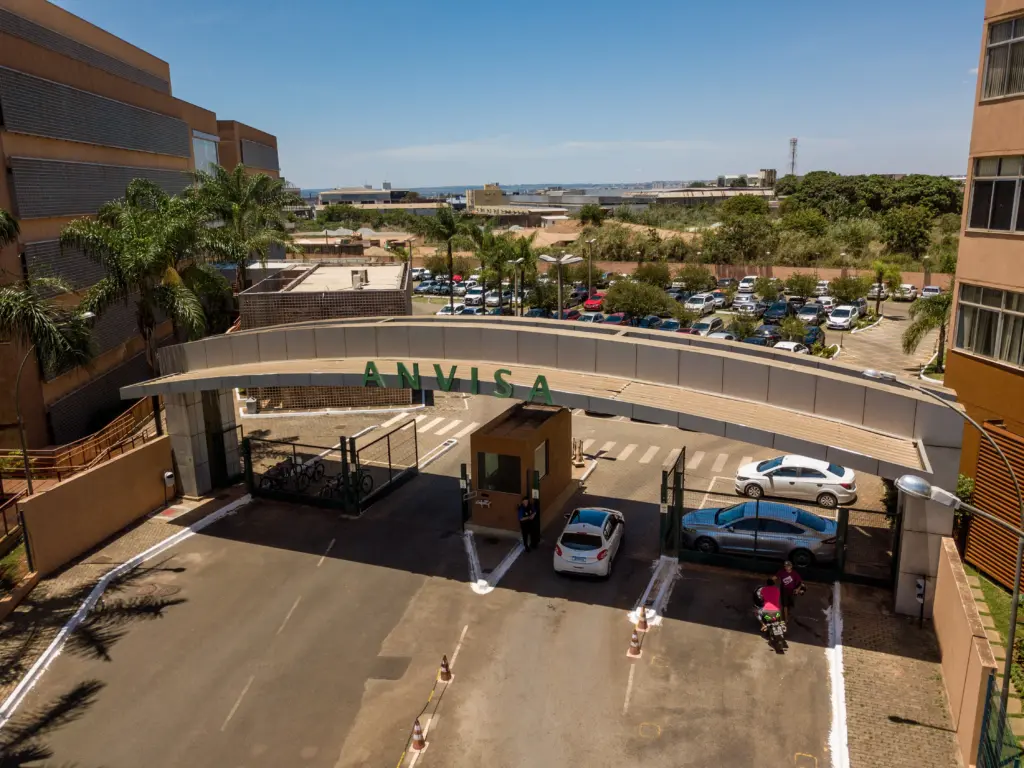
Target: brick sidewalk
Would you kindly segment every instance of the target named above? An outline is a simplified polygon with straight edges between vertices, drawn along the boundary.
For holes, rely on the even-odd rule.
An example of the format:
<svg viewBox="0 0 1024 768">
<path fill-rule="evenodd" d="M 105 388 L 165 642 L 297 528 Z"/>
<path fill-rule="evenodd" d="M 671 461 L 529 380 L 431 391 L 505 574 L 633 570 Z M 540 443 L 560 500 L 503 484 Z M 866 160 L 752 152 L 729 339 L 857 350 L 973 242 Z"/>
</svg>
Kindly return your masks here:
<svg viewBox="0 0 1024 768">
<path fill-rule="evenodd" d="M 176 533 L 184 527 L 245 494 L 244 486 L 237 486 L 212 497 L 180 502 L 169 509 L 182 513 L 172 519 L 160 514 L 143 519 L 54 575 L 42 580 L 0 627 L 0 701 L 5 700 L 31 666 L 45 650 L 96 584 L 106 573 Z M 160 557 L 111 584 L 92 615 L 68 641 L 67 650 L 105 658 L 107 646 L 120 636 L 118 625 L 132 619 L 157 617 L 163 608 L 174 604 L 169 595 L 155 595 L 132 589 L 132 582 L 159 569 Z M 103 608 L 110 609 L 105 617 Z"/>
<path fill-rule="evenodd" d="M 942 678 L 937 641 L 928 621 L 921 630 L 914 619 L 891 613 L 891 594 L 886 591 L 844 583 L 842 587 L 843 650 L 850 762 L 851 768 L 959 768 L 960 763 Z"/>
</svg>

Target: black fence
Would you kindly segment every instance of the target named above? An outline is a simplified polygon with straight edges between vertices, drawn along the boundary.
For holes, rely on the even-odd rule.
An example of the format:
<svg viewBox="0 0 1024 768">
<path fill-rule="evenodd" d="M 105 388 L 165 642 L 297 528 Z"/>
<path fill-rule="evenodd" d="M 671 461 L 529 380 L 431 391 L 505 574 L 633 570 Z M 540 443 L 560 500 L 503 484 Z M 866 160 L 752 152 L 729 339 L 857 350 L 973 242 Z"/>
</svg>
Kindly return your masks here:
<svg viewBox="0 0 1024 768">
<path fill-rule="evenodd" d="M 254 496 L 339 510 L 344 514 L 358 516 L 375 501 L 418 473 L 418 441 L 415 422 L 410 422 L 386 433 L 356 437 L 342 436 L 336 445 L 328 447 L 250 437 L 244 438 L 242 446 L 243 469 L 249 490 Z"/>
<path fill-rule="evenodd" d="M 994 676 L 989 677 L 986 700 L 981 731 L 977 768 L 1021 768 L 1024 763 L 1024 756 L 1013 732 L 1008 718 L 1001 708 L 999 687 Z M 972 763 L 971 756 L 964 755 L 965 762 Z"/>
</svg>

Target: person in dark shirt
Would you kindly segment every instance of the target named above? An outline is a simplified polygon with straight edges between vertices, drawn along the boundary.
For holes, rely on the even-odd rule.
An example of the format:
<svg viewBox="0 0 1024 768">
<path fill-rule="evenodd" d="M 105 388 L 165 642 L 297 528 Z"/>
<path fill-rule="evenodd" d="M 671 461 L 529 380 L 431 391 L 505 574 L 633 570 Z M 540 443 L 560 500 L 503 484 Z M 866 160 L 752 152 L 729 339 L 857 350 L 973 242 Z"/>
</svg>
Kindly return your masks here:
<svg viewBox="0 0 1024 768">
<path fill-rule="evenodd" d="M 794 606 L 794 596 L 803 594 L 806 590 L 801 577 L 795 570 L 791 561 L 784 561 L 783 569 L 776 574 L 775 579 L 781 589 L 782 610 L 784 619 L 788 624 L 790 608 Z"/>
<path fill-rule="evenodd" d="M 522 536 L 524 548 L 526 552 L 531 552 L 531 542 L 534 548 L 537 546 L 537 535 L 536 531 L 537 527 L 534 522 L 536 515 L 528 498 L 524 496 L 517 508 L 517 514 Z"/>
</svg>

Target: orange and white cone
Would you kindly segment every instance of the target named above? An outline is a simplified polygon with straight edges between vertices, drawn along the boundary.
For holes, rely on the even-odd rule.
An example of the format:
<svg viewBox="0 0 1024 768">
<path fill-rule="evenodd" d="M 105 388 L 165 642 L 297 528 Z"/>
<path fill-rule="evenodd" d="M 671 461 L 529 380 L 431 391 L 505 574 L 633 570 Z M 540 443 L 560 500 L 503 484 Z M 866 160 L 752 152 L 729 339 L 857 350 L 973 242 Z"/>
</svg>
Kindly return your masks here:
<svg viewBox="0 0 1024 768">
<path fill-rule="evenodd" d="M 452 675 L 446 655 L 443 655 L 439 675 L 439 680 L 443 682 L 450 682 L 452 679 Z"/>
<path fill-rule="evenodd" d="M 638 609 L 638 620 L 636 626 L 636 630 L 639 632 L 644 632 L 648 631 L 648 623 L 646 617 L 646 608 L 642 606 Z"/>
<path fill-rule="evenodd" d="M 412 749 L 415 751 L 420 751 L 426 748 L 425 738 L 420 724 L 418 718 L 414 721 L 412 741 Z"/>
<path fill-rule="evenodd" d="M 639 637 L 637 632 L 635 629 L 631 636 L 630 646 L 626 656 L 634 658 L 639 658 L 641 655 L 641 651 Z"/>
</svg>

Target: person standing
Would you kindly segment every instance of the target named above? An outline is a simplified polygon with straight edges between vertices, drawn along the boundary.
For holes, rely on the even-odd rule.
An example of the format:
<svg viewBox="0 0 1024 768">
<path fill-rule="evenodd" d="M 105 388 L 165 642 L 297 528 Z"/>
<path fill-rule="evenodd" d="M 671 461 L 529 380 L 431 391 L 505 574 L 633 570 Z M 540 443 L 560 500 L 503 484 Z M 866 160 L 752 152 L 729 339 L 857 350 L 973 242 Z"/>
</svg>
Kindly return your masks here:
<svg viewBox="0 0 1024 768">
<path fill-rule="evenodd" d="M 523 497 L 517 508 L 517 514 L 523 541 L 524 549 L 527 553 L 531 551 L 531 541 L 536 547 L 536 539 L 534 519 L 535 515 L 530 501 L 527 497 Z"/>
<path fill-rule="evenodd" d="M 776 574 L 775 579 L 781 589 L 783 619 L 788 623 L 790 610 L 794 605 L 794 596 L 803 594 L 806 590 L 801 577 L 795 570 L 791 561 L 784 561 L 783 569 Z"/>
</svg>

